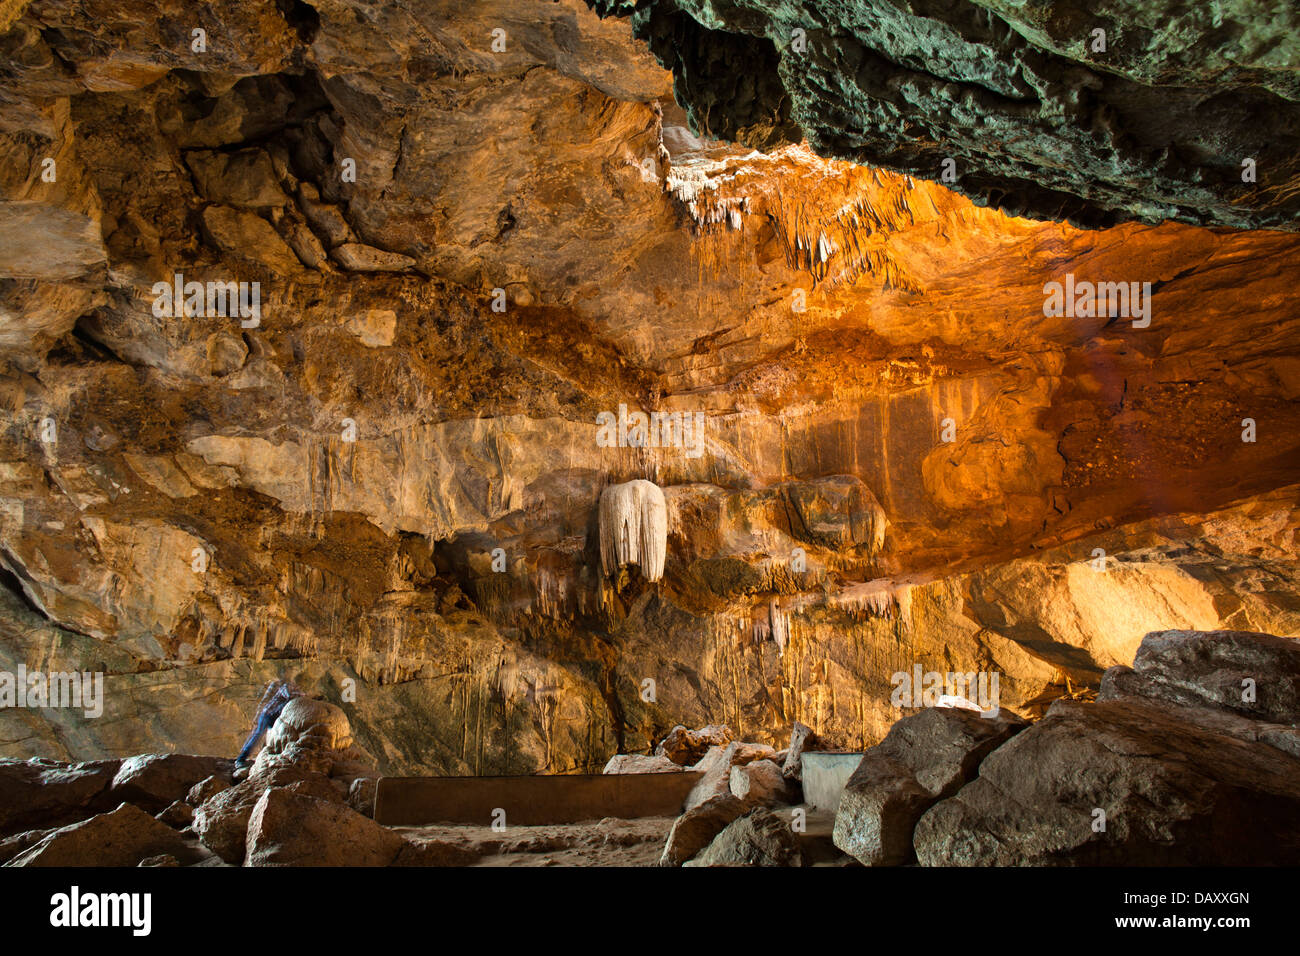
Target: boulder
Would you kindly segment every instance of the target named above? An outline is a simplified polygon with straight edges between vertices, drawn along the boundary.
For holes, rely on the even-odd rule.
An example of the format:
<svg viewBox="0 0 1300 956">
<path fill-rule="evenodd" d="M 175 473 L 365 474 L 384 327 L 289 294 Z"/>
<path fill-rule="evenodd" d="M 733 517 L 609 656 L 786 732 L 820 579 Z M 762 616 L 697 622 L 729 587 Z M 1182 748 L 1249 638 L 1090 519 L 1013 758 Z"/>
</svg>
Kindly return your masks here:
<svg viewBox="0 0 1300 956">
<path fill-rule="evenodd" d="M 724 747 L 720 746 L 711 747 L 702 760 L 689 769 L 705 774 L 688 795 L 685 806 L 689 809 L 715 797 L 731 794 L 731 767 L 743 766 L 759 759 L 769 759 L 776 753 L 770 746 L 739 741 L 732 741 Z"/>
<path fill-rule="evenodd" d="M 918 783 L 915 776 L 905 764 L 873 748 L 867 752 L 845 786 L 836 813 L 833 835 L 834 845 L 867 866 L 903 865 L 912 861 L 912 832 L 921 817 L 937 799 Z"/>
<path fill-rule="evenodd" d="M 914 843 L 919 861 L 926 865 L 1294 865 L 1300 862 L 1300 761 L 1274 748 L 1250 743 L 1189 720 L 1185 709 L 1150 700 L 1128 699 L 1089 703 L 1057 701 L 1044 718 L 991 753 L 981 765 L 978 778 L 926 812 L 915 828 Z"/>
<path fill-rule="evenodd" d="M 729 787 L 733 795 L 749 804 L 770 806 L 797 802 L 797 797 L 778 764 L 774 760 L 760 759 L 744 765 L 730 767 Z"/>
<path fill-rule="evenodd" d="M 375 760 L 354 742 L 349 720 L 342 709 L 331 703 L 306 697 L 295 697 L 287 703 L 275 723 L 268 732 L 265 745 L 255 760 L 249 778 L 276 768 L 291 768 L 318 773 L 339 779 L 344 782 L 344 791 L 356 777 L 376 775 Z"/>
<path fill-rule="evenodd" d="M 653 756 L 641 754 L 615 754 L 608 762 L 601 773 L 607 774 L 679 772 L 688 769 L 663 756 Z"/>
<path fill-rule="evenodd" d="M 195 809 L 192 828 L 203 844 L 227 863 L 238 864 L 245 859 L 248 822 L 257 803 L 266 790 L 272 788 L 294 788 L 297 792 L 324 800 L 342 803 L 345 795 L 323 774 L 288 768 L 273 768 L 265 773 L 252 775 L 246 780 L 217 794 Z"/>
<path fill-rule="evenodd" d="M 1141 696 L 1188 706 L 1214 707 L 1257 720 L 1284 725 L 1300 725 L 1300 639 L 1255 632 L 1170 630 L 1148 633 L 1139 646 L 1132 669 L 1117 666 L 1108 671 L 1098 696 L 1101 701 L 1125 696 Z"/>
<path fill-rule="evenodd" d="M 287 788 L 272 788 L 264 791 L 248 820 L 246 866 L 384 866 L 392 864 L 406 843 L 403 837 L 344 805 Z"/>
<path fill-rule="evenodd" d="M 107 793 L 120 764 L 117 760 L 69 764 L 36 758 L 28 761 L 0 759 L 0 836 L 40 827 L 56 827 L 83 819 L 109 807 Z"/>
<path fill-rule="evenodd" d="M 187 862 L 196 862 L 200 857 L 174 829 L 158 821 L 138 807 L 124 803 L 114 810 L 54 831 L 5 865 L 13 866 L 68 867 L 112 867 L 135 866 L 149 857 L 165 854 Z"/>
<path fill-rule="evenodd" d="M 792 780 L 800 780 L 802 771 L 802 755 L 804 751 L 814 749 L 817 742 L 815 732 L 806 725 L 796 721 L 793 726 L 790 743 L 785 755 L 782 770 L 785 777 Z"/>
<path fill-rule="evenodd" d="M 992 751 L 1026 726 L 1024 721 L 1003 711 L 997 718 L 984 718 L 977 712 L 959 708 L 926 708 L 897 722 L 879 745 L 867 751 L 843 788 L 836 812 L 833 836 L 835 845 L 867 866 L 901 865 L 912 861 L 912 831 L 919 819 L 935 802 L 950 795 L 975 776 L 982 760 Z"/>
<path fill-rule="evenodd" d="M 233 761 L 224 758 L 178 754 L 145 754 L 124 759 L 111 783 L 110 793 L 116 800 L 132 803 L 152 813 L 158 813 L 177 801 L 184 800 L 192 787 L 211 776 L 228 776 L 233 769 Z"/>
<path fill-rule="evenodd" d="M 177 801 L 155 816 L 159 821 L 177 830 L 182 830 L 190 826 L 193 820 L 193 809 L 187 802 Z"/>
<path fill-rule="evenodd" d="M 747 803 L 727 793 L 707 800 L 689 809 L 676 820 L 668 835 L 660 862 L 660 866 L 677 866 L 683 864 L 711 842 L 726 826 L 749 810 Z"/>
<path fill-rule="evenodd" d="M 734 739 L 734 735 L 727 725 L 711 725 L 696 730 L 692 730 L 680 725 L 673 728 L 655 750 L 655 755 L 666 757 L 673 762 L 685 767 L 698 763 L 712 747 L 725 746 Z"/>
<path fill-rule="evenodd" d="M 799 843 L 792 829 L 790 817 L 762 808 L 757 808 L 727 825 L 706 848 L 683 865 L 691 867 L 736 866 L 797 867 L 804 865 Z"/>
<path fill-rule="evenodd" d="M 185 796 L 184 801 L 192 807 L 197 807 L 208 801 L 212 797 L 232 786 L 232 779 L 225 776 L 212 775 L 206 778 L 193 786 Z"/>
</svg>

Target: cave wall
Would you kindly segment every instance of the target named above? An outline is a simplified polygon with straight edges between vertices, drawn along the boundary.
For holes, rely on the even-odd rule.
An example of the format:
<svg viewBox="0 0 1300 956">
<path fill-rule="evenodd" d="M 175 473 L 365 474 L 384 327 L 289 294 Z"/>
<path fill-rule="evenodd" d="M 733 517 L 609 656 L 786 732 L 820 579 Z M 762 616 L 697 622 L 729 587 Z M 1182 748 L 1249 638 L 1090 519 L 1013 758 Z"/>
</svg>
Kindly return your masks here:
<svg viewBox="0 0 1300 956">
<path fill-rule="evenodd" d="M 597 770 L 612 752 L 642 750 L 677 723 L 726 722 L 748 738 L 779 741 L 797 718 L 846 748 L 875 742 L 895 717 L 888 678 L 900 669 L 1000 670 L 1004 706 L 1029 710 L 1129 659 L 1145 631 L 1224 625 L 1295 633 L 1295 480 L 1300 428 L 1294 236 L 1137 221 L 1098 230 L 1013 217 L 920 178 L 816 156 L 819 138 L 758 153 L 697 136 L 635 23 L 599 18 L 581 3 L 290 4 L 231 0 L 201 8 L 33 1 L 0 36 L 0 170 L 0 531 L 2 668 L 94 668 L 107 674 L 106 716 L 89 722 L 62 711 L 0 710 L 0 754 L 84 759 L 160 748 L 221 753 L 237 750 L 263 682 L 282 673 L 342 704 L 387 773 Z M 601 575 L 595 514 L 603 487 L 637 477 L 658 482 L 669 504 L 669 549 L 663 582 Z M 1151 323 L 1043 315 L 1043 285 L 1065 275 L 1153 283 Z M 154 286 L 180 272 L 189 280 L 260 282 L 261 321 L 245 328 L 235 316 L 156 316 Z M 603 447 L 597 417 L 620 406 L 706 415 L 701 449 Z M 1099 546 L 1114 559 L 1100 573 L 1089 562 Z M 1258 440 L 1242 442 L 1242 419 L 1257 422 Z"/>
</svg>

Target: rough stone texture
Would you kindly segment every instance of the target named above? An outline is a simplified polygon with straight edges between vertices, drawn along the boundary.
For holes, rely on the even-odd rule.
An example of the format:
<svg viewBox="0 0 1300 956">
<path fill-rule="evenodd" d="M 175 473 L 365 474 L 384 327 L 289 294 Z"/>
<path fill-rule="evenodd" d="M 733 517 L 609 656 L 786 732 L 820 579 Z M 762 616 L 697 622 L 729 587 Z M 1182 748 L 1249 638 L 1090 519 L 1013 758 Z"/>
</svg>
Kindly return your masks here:
<svg viewBox="0 0 1300 956">
<path fill-rule="evenodd" d="M 846 783 L 836 811 L 833 836 L 835 845 L 867 866 L 901 865 L 913 860 L 913 831 L 923 814 L 936 802 L 952 794 L 977 775 L 983 758 L 1027 725 L 1022 719 L 1004 713 L 996 718 L 983 718 L 977 712 L 956 708 L 928 708 L 897 722 L 882 742 L 864 754 L 861 762 Z"/>
<path fill-rule="evenodd" d="M 184 802 L 193 807 L 200 806 L 205 803 L 212 797 L 230 788 L 233 783 L 232 779 L 224 776 L 214 775 L 206 778 L 193 786 L 184 798 Z"/>
<path fill-rule="evenodd" d="M 821 158 L 799 145 L 759 154 L 694 137 L 661 69 L 625 20 L 600 20 L 582 3 L 431 0 L 297 5 L 231 0 L 203 7 L 209 34 L 225 38 L 202 57 L 178 42 L 195 13 L 174 0 L 147 13 L 92 0 L 49 0 L 23 8 L 0 36 L 0 222 L 5 222 L 0 304 L 0 666 L 103 670 L 104 716 L 67 709 L 0 709 L 0 754 L 72 761 L 158 751 L 234 755 L 248 731 L 265 681 L 284 676 L 344 709 L 356 740 L 386 773 L 598 772 L 615 752 L 647 752 L 674 727 L 725 723 L 741 738 L 782 746 L 795 719 L 816 727 L 827 746 L 859 750 L 879 742 L 893 722 L 889 675 L 914 666 L 999 670 L 1006 707 L 1036 707 L 1131 660 L 1142 634 L 1172 628 L 1300 631 L 1295 535 L 1300 421 L 1295 236 L 1132 224 L 1096 231 L 1008 217 L 925 180 Z M 975 94 L 957 113 L 923 99 L 867 136 L 884 147 L 959 117 L 972 134 L 932 140 L 971 150 L 996 140 L 1001 172 L 958 156 L 962 187 L 977 193 L 996 175 L 1014 206 L 1022 151 L 1109 133 L 1066 111 L 1058 138 L 1008 135 L 1005 112 L 1113 94 L 1081 87 L 1050 65 L 1011 66 L 1022 42 L 1005 29 L 965 46 L 951 32 L 980 12 L 970 4 L 854 26 L 914 43 L 917 18 L 935 20 L 935 48 L 910 65 L 927 95 L 931 63 L 1014 83 L 1054 80 L 1022 104 Z M 1241 150 L 1264 138 L 1258 188 L 1286 212 L 1285 139 L 1238 92 L 1286 73 L 1233 67 L 1197 122 L 1166 122 L 1173 160 L 1143 164 L 1124 179 L 1177 178 L 1192 216 L 1218 217 L 1219 172 L 1179 173 L 1237 148 L 1230 137 L 1188 152 L 1188 139 L 1249 125 Z M 664 489 L 669 542 L 661 581 L 601 574 L 596 522 L 602 489 L 643 477 Z M 684 3 L 679 49 L 716 52 L 680 92 L 713 90 L 759 111 L 788 78 L 753 42 L 765 15 L 724 36 L 696 32 Z M 1153 282 L 1153 322 L 1043 316 L 1043 286 L 1069 269 L 1088 279 Z M 261 324 L 247 329 L 229 316 L 156 317 L 153 286 L 180 273 L 193 282 L 260 282 Z M 620 408 L 706 413 L 701 450 L 598 446 L 597 415 Z M 1204 43 L 1176 49 L 1113 37 L 1112 51 L 1134 83 L 1162 56 L 1180 83 L 1203 66 Z M 350 272 L 334 252 L 352 244 L 411 258 L 408 272 Z M 1052 177 L 1116 158 L 1088 147 L 1043 160 Z M 1102 175 L 1092 208 L 1118 210 L 1117 181 Z M 1160 136 L 1142 99 L 1124 132 Z M 1165 78 L 1149 95 L 1182 117 Z M 504 21 L 511 41 L 495 54 L 485 40 Z M 1239 440 L 1244 417 L 1259 422 L 1258 442 Z M 1237 197 L 1237 217 L 1272 215 Z M 1109 555 L 1104 574 L 1088 567 L 1094 548 Z M 1156 4 L 1180 36 L 1196 30 Z M 864 83 L 887 68 L 865 58 Z"/>
<path fill-rule="evenodd" d="M 689 769 L 705 774 L 695 786 L 685 800 L 685 806 L 688 810 L 712 799 L 732 792 L 732 769 L 762 759 L 770 760 L 776 752 L 770 746 L 734 740 L 724 747 L 718 746 L 712 747 L 701 760 Z"/>
<path fill-rule="evenodd" d="M 660 861 L 660 866 L 678 866 L 684 863 L 709 844 L 728 825 L 750 809 L 749 805 L 728 792 L 708 799 L 687 809 L 674 823 L 668 835 Z"/>
<path fill-rule="evenodd" d="M 914 836 L 917 858 L 925 865 L 1291 865 L 1300 859 L 1300 832 L 1295 824 L 1300 803 L 1300 761 L 1274 748 L 1246 742 L 1195 722 L 1195 710 L 1137 698 L 1093 703 L 1058 701 L 1042 719 L 985 758 L 977 779 L 929 810 L 917 825 Z M 1097 808 L 1105 812 L 1105 831 L 1094 830 Z"/>
<path fill-rule="evenodd" d="M 1293 193 L 1300 93 L 1295 9 L 1284 3 L 1233 2 L 1209 8 L 1170 0 L 1108 0 L 1100 4 L 1066 0 L 1030 4 L 1009 0 L 957 4 L 876 0 L 847 4 L 831 0 L 651 0 L 589 0 L 600 12 L 630 15 L 635 33 L 674 74 L 677 98 L 687 108 L 693 130 L 763 148 L 806 138 L 819 153 L 939 180 L 945 159 L 956 160 L 954 189 L 1017 215 L 1071 219 L 1094 226 L 1130 219 L 1293 229 L 1300 201 Z M 1241 162 L 1248 156 L 1267 169 L 1256 184 L 1243 183 Z M 1104 51 L 1092 31 L 1105 30 Z"/>
<path fill-rule="evenodd" d="M 1251 632 L 1231 631 L 1163 631 L 1144 636 L 1131 669 L 1115 669 L 1104 681 L 1098 698 L 1104 700 L 1124 695 L 1117 684 L 1124 683 L 1139 695 L 1191 706 L 1207 706 L 1232 712 L 1255 720 L 1294 726 L 1300 724 L 1300 639 Z M 1137 681 L 1124 682 L 1125 673 L 1135 674 Z"/>
<path fill-rule="evenodd" d="M 637 754 L 615 754 L 607 763 L 602 772 L 606 774 L 635 773 L 657 773 L 682 771 L 688 769 L 664 756 Z"/>
<path fill-rule="evenodd" d="M 403 837 L 340 803 L 320 799 L 291 789 L 271 788 L 262 793 L 248 820 L 246 866 L 385 866 L 392 863 L 405 844 Z"/>
<path fill-rule="evenodd" d="M 182 830 L 190 826 L 193 821 L 193 808 L 188 803 L 181 801 L 176 801 L 156 815 L 156 819 L 174 829 Z"/>
<path fill-rule="evenodd" d="M 782 772 L 787 779 L 800 780 L 802 773 L 802 756 L 805 751 L 816 749 L 817 739 L 815 732 L 805 724 L 796 721 L 793 726 L 789 745 L 782 764 Z"/>
<path fill-rule="evenodd" d="M 760 808 L 753 811 L 727 825 L 707 847 L 683 865 L 688 867 L 741 866 L 799 867 L 803 865 L 802 854 L 788 815 Z"/>
<path fill-rule="evenodd" d="M 247 780 L 219 793 L 194 810 L 192 828 L 203 844 L 228 863 L 239 865 L 245 859 L 248 824 L 254 809 L 264 793 L 271 789 L 284 789 L 325 801 L 344 802 L 344 794 L 322 774 L 300 769 L 280 767 L 261 775 L 252 775 Z"/>
<path fill-rule="evenodd" d="M 191 863 L 197 861 L 197 855 L 174 829 L 158 821 L 142 810 L 130 804 L 123 803 L 115 810 L 51 832 L 39 842 L 11 860 L 7 866 L 78 867 L 107 867 L 136 866 L 144 859 L 164 853 Z"/>
<path fill-rule="evenodd" d="M 368 817 L 373 817 L 378 782 L 376 778 L 370 777 L 358 777 L 352 781 L 347 797 L 347 805 L 352 809 Z"/>
<path fill-rule="evenodd" d="M 663 756 L 684 767 L 696 764 L 707 754 L 710 748 L 728 744 L 735 736 L 726 725 L 711 725 L 695 730 L 679 725 L 674 727 L 656 747 L 655 755 Z"/>
<path fill-rule="evenodd" d="M 121 761 L 99 761 L 69 765 L 46 759 L 35 758 L 27 761 L 0 759 L 0 835 L 7 835 L 38 825 L 58 825 L 83 819 L 98 811 L 109 800 L 108 791 Z"/>
<path fill-rule="evenodd" d="M 742 766 L 732 766 L 730 772 L 730 790 L 734 796 L 752 805 L 767 805 L 786 804 L 798 802 L 796 787 L 791 786 L 781 772 L 781 766 L 773 760 L 759 759 Z"/>
<path fill-rule="evenodd" d="M 123 759 L 110 787 L 110 795 L 118 800 L 130 802 L 152 813 L 159 813 L 174 802 L 185 800 L 191 789 L 200 782 L 214 775 L 228 775 L 233 769 L 233 761 L 225 758 L 196 756 L 183 754 L 144 754 Z"/>
</svg>

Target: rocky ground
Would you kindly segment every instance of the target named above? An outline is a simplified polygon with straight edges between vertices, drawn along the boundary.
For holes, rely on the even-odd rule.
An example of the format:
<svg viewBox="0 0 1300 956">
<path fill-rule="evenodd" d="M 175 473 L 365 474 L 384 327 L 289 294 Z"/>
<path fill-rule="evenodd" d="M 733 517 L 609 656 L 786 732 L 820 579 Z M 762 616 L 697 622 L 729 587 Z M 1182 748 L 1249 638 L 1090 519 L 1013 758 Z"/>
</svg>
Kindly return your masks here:
<svg viewBox="0 0 1300 956">
<path fill-rule="evenodd" d="M 1170 631 L 1147 634 L 1132 665 L 1108 669 L 1097 701 L 1059 701 L 1033 722 L 1005 710 L 992 717 L 964 706 L 926 707 L 898 720 L 849 777 L 833 818 L 802 802 L 802 755 L 821 746 L 814 729 L 798 723 L 785 750 L 735 739 L 729 727 L 674 728 L 650 754 L 612 757 L 605 773 L 701 772 L 679 818 L 612 819 L 560 825 L 383 827 L 372 820 L 376 777 L 369 755 L 355 745 L 343 711 L 325 702 L 298 697 L 285 708 L 252 767 L 236 771 L 226 759 L 170 754 L 68 765 L 45 760 L 0 761 L 0 862 L 7 866 L 717 866 L 1296 865 L 1300 851 L 1300 639 L 1237 631 Z"/>
</svg>

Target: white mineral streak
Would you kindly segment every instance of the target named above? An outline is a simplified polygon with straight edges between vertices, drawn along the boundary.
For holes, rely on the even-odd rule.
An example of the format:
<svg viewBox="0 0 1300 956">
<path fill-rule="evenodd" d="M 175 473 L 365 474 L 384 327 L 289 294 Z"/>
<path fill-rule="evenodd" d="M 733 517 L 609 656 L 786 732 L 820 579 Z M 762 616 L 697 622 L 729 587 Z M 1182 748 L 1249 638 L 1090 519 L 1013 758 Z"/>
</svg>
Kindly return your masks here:
<svg viewBox="0 0 1300 956">
<path fill-rule="evenodd" d="M 651 482 L 639 479 L 627 483 L 608 486 L 602 494 L 599 513 L 600 544 L 602 567 L 606 576 L 612 576 L 620 566 L 637 564 L 647 581 L 654 582 L 662 577 L 666 557 L 667 539 L 667 509 L 663 491 Z"/>
<path fill-rule="evenodd" d="M 770 635 L 778 646 L 779 654 L 783 657 L 789 638 L 789 621 L 786 611 L 782 609 L 778 601 L 774 598 L 769 605 Z"/>
</svg>

